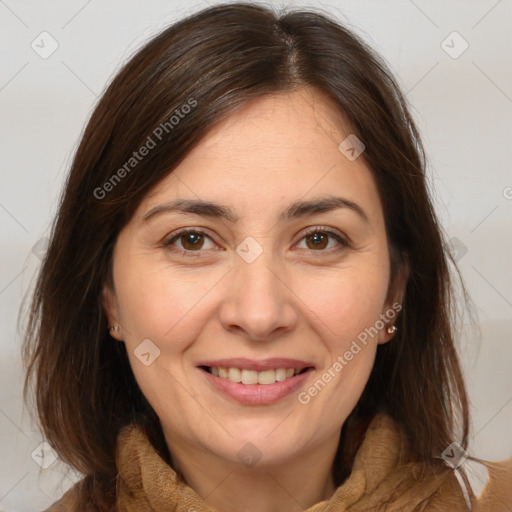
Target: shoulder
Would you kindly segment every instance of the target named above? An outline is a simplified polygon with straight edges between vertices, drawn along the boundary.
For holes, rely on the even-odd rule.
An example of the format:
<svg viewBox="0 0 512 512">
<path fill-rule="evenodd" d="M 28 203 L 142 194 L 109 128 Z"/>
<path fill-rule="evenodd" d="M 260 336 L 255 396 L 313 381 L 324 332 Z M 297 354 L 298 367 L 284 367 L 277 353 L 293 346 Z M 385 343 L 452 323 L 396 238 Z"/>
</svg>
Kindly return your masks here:
<svg viewBox="0 0 512 512">
<path fill-rule="evenodd" d="M 467 474 L 470 486 L 475 497 L 475 512 L 492 510 L 501 511 L 499 510 L 507 511 L 512 510 L 512 458 L 497 462 L 483 461 L 479 463 L 474 461 L 465 461 L 470 464 Z"/>
<path fill-rule="evenodd" d="M 51 505 L 45 512 L 73 512 L 77 510 L 78 498 L 80 482 L 79 482 L 72 487 L 56 502 Z"/>
<path fill-rule="evenodd" d="M 447 478 L 432 501 L 431 506 L 428 510 L 433 512 L 450 510 L 454 511 L 463 510 L 469 510 L 473 512 L 509 512 L 512 508 L 512 458 L 496 462 L 468 459 L 456 470 L 449 470 L 450 478 Z"/>
<path fill-rule="evenodd" d="M 59 500 L 55 502 L 43 512 L 98 512 L 98 508 L 90 504 L 84 504 L 84 501 L 88 501 L 83 499 L 83 487 L 86 480 L 83 479 L 79 481 L 64 494 Z"/>
</svg>

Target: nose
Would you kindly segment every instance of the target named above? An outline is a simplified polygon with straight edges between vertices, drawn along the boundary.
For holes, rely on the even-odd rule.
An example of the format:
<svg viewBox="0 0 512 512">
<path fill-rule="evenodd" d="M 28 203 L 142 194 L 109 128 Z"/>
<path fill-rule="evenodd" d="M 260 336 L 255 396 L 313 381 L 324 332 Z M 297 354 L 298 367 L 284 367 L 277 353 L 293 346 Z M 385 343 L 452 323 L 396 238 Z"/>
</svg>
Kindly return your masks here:
<svg viewBox="0 0 512 512">
<path fill-rule="evenodd" d="M 298 316 L 296 304 L 296 298 L 287 281 L 287 275 L 285 269 L 273 262 L 271 256 L 267 256 L 265 250 L 256 261 L 249 263 L 237 257 L 233 270 L 231 271 L 225 297 L 220 307 L 219 317 L 224 328 L 249 340 L 257 342 L 269 342 L 281 337 L 295 328 L 297 324 Z"/>
</svg>

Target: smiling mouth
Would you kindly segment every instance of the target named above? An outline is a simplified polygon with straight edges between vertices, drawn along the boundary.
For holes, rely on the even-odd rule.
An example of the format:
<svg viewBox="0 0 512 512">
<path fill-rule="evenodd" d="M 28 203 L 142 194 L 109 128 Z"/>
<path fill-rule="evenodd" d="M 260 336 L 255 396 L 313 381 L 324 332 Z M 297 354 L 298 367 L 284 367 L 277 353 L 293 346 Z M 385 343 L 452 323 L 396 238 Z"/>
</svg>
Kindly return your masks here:
<svg viewBox="0 0 512 512">
<path fill-rule="evenodd" d="M 269 385 L 286 381 L 313 369 L 311 366 L 302 368 L 290 368 L 282 367 L 260 371 L 236 368 L 234 367 L 229 367 L 203 366 L 198 367 L 210 374 L 221 379 L 225 379 L 235 383 L 239 383 L 247 385 L 253 385 L 257 384 L 264 385 Z"/>
</svg>

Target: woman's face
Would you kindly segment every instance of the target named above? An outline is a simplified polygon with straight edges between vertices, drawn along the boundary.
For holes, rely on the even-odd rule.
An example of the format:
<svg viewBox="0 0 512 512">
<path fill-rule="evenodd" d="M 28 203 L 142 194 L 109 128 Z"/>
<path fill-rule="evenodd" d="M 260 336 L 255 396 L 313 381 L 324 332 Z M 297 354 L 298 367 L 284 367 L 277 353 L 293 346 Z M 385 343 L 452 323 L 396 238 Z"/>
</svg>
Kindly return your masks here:
<svg viewBox="0 0 512 512">
<path fill-rule="evenodd" d="M 383 326 L 391 324 L 397 308 L 388 296 L 390 264 L 382 209 L 374 179 L 362 160 L 337 148 L 350 133 L 335 126 L 333 106 L 310 89 L 258 99 L 214 128 L 174 171 L 149 193 L 118 237 L 113 260 L 114 290 L 106 289 L 105 304 L 111 324 L 122 325 L 116 336 L 124 342 L 138 385 L 158 415 L 171 451 L 187 449 L 240 464 L 252 456 L 270 464 L 289 461 L 307 451 L 329 445 L 335 451 L 340 429 L 357 402 L 368 379 L 378 345 L 392 337 Z M 184 234 L 189 229 L 199 233 Z"/>
</svg>

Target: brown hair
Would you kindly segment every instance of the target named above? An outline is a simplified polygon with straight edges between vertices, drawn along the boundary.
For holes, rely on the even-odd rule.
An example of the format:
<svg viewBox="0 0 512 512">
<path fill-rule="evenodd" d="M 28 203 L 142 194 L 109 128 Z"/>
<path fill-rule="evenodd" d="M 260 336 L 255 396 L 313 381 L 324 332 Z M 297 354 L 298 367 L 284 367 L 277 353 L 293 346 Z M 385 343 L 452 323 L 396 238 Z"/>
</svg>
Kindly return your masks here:
<svg viewBox="0 0 512 512">
<path fill-rule="evenodd" d="M 143 396 L 135 380 L 123 345 L 110 338 L 102 302 L 102 287 L 111 280 L 112 253 L 116 238 L 148 191 L 171 172 L 213 126 L 252 100 L 267 94 L 312 87 L 334 101 L 351 130 L 367 147 L 362 157 L 373 173 L 382 201 L 390 251 L 392 280 L 407 274 L 403 308 L 397 320 L 398 332 L 393 341 L 379 346 L 372 374 L 359 401 L 342 428 L 341 440 L 333 471 L 338 485 L 348 476 L 366 424 L 377 411 L 385 411 L 402 426 L 408 438 L 411 458 L 432 469 L 438 466 L 440 453 L 456 438 L 466 448 L 469 427 L 467 398 L 453 337 L 452 314 L 453 299 L 444 241 L 427 191 L 425 154 L 406 102 L 385 63 L 352 32 L 321 13 L 303 10 L 276 15 L 271 9 L 245 3 L 212 6 L 173 25 L 151 40 L 128 61 L 109 85 L 90 118 L 71 166 L 52 231 L 50 243 L 37 280 L 24 340 L 24 355 L 27 366 L 26 394 L 32 382 L 43 433 L 62 459 L 84 474 L 81 503 L 93 503 L 97 510 L 108 510 L 115 498 L 115 440 L 122 426 L 136 421 L 145 424 L 153 444 L 169 460 L 158 418 Z M 145 157 L 126 166 L 135 151 L 165 125 L 166 131 Z"/>
</svg>

